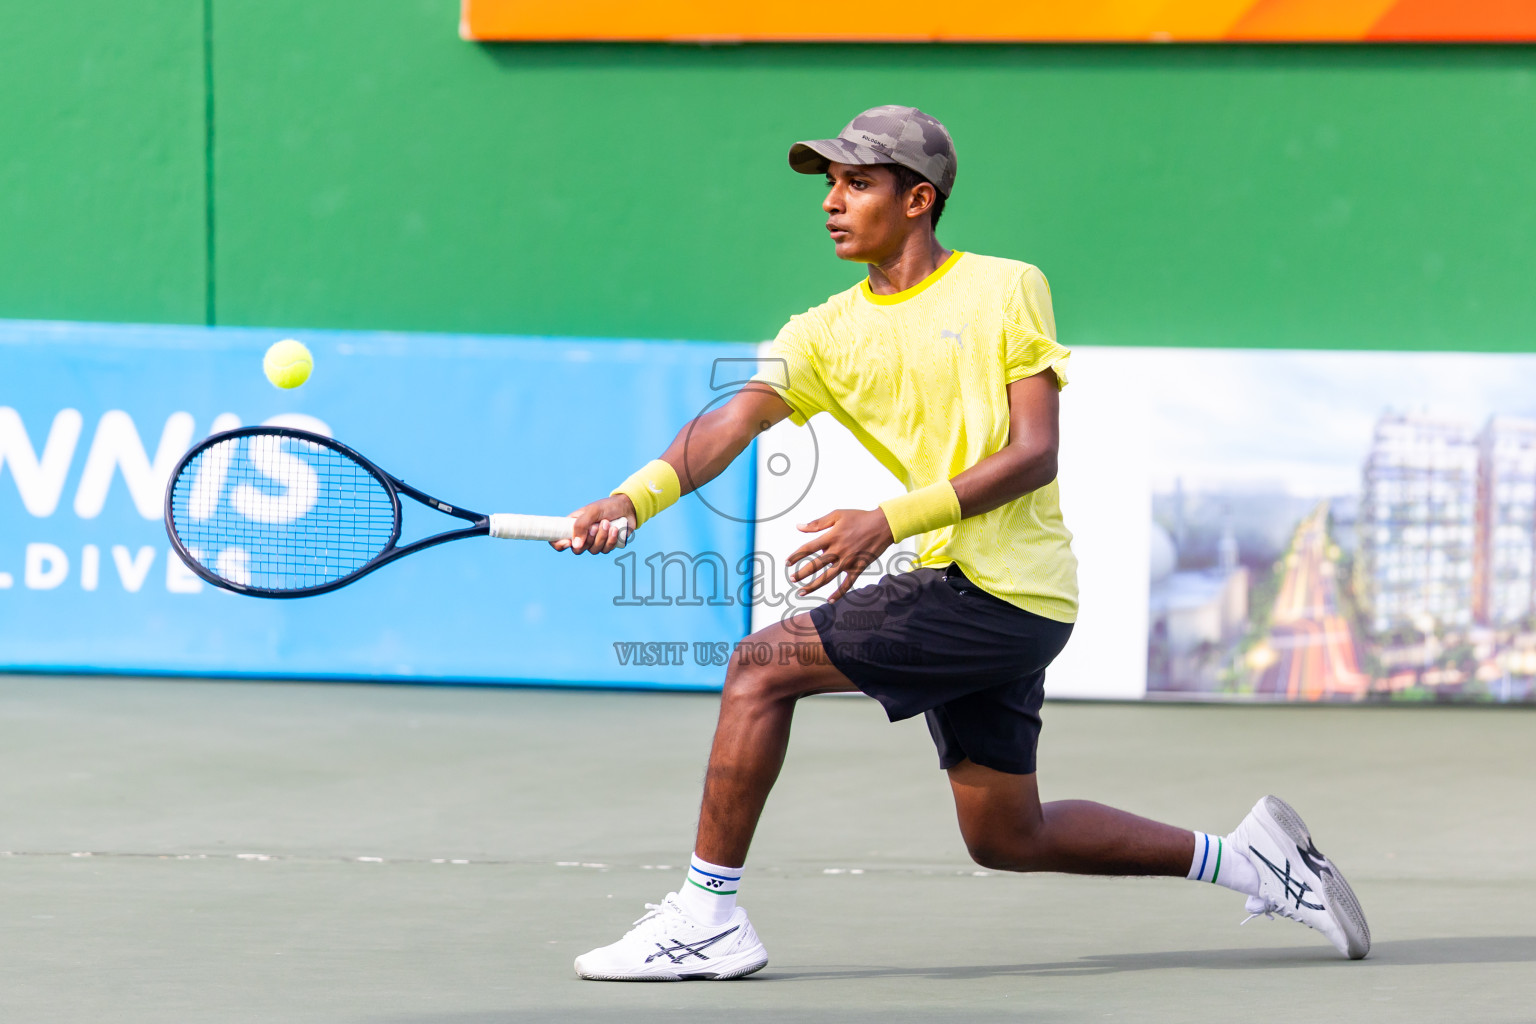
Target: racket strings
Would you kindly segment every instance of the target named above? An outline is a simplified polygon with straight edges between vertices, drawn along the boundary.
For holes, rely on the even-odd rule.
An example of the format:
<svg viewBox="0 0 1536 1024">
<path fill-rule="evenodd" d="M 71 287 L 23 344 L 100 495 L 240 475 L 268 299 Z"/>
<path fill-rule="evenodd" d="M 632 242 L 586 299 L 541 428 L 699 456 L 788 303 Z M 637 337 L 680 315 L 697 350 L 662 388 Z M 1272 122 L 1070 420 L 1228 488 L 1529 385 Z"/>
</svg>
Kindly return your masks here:
<svg viewBox="0 0 1536 1024">
<path fill-rule="evenodd" d="M 396 528 L 395 505 L 383 484 L 364 467 L 341 451 L 292 437 L 259 434 L 232 438 L 212 445 L 189 461 L 172 485 L 171 524 L 184 548 L 208 571 L 239 586 L 278 591 L 303 590 L 335 582 L 359 570 L 390 545 Z"/>
</svg>

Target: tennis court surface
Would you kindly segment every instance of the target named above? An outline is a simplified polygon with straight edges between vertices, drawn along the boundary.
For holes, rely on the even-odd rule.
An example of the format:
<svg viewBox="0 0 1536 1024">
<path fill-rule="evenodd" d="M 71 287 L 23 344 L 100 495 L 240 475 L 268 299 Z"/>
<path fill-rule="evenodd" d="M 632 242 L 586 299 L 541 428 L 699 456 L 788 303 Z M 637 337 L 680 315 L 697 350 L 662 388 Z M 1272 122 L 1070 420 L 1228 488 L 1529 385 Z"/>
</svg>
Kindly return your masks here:
<svg viewBox="0 0 1536 1024">
<path fill-rule="evenodd" d="M 1041 780 L 1044 797 L 1090 797 L 1195 828 L 1226 832 L 1266 790 L 1292 801 L 1361 895 L 1377 941 L 1370 960 L 1343 962 L 1320 937 L 1288 921 L 1242 921 L 1241 899 L 1221 888 L 1184 882 L 980 873 L 966 858 L 922 722 L 888 726 L 872 701 L 831 697 L 802 703 L 787 765 L 750 858 L 743 899 L 773 958 L 761 974 L 736 982 L 649 986 L 579 982 L 570 969 L 575 954 L 609 941 L 682 878 L 716 700 L 696 695 L 0 676 L 0 780 L 5 820 L 0 848 L 0 1017 L 8 1021 L 245 1021 L 488 1024 L 504 1021 L 1045 1021 L 1130 1020 L 1529 1021 L 1536 949 L 1536 825 L 1530 812 L 1536 715 L 1514 711 L 1051 704 L 1046 711 Z"/>
</svg>

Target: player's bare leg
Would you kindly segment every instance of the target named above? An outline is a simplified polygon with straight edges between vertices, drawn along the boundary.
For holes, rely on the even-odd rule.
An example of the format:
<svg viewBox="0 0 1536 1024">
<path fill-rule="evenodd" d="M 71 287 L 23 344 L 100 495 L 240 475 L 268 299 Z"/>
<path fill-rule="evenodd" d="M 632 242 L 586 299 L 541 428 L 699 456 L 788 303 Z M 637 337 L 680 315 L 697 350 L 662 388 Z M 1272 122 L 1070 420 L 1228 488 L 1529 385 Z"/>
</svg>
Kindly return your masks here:
<svg viewBox="0 0 1536 1024">
<path fill-rule="evenodd" d="M 856 686 L 819 654 L 823 648 L 808 615 L 801 613 L 787 624 L 777 623 L 760 631 L 739 646 L 728 670 L 706 776 L 696 846 L 697 855 L 710 862 L 735 867 L 743 865 L 758 821 L 784 761 L 795 704 L 801 697 L 817 693 L 855 691 Z M 746 644 L 767 644 L 774 655 L 772 665 L 760 665 L 745 656 Z M 785 659 L 780 651 L 795 651 Z"/>
<path fill-rule="evenodd" d="M 581 977 L 597 980 L 722 980 L 750 974 L 767 964 L 767 953 L 742 908 L 735 905 L 735 892 L 756 825 L 785 758 L 795 701 L 812 693 L 850 691 L 857 688 L 823 657 L 819 638 L 807 615 L 761 630 L 739 645 L 728 670 L 704 790 L 696 848 L 681 892 L 668 894 L 660 904 L 647 904 L 647 912 L 620 941 L 577 957 L 575 968 Z M 773 653 L 764 666 L 745 652 L 765 649 Z"/>
<path fill-rule="evenodd" d="M 1192 832 L 1089 801 L 1067 800 L 1040 804 L 1036 776 L 1004 773 L 964 760 L 948 770 L 962 836 L 973 859 L 984 867 L 1012 871 L 1049 871 L 1080 874 L 1185 876 L 1189 869 L 1195 841 Z"/>
<path fill-rule="evenodd" d="M 1263 797 L 1233 833 L 1217 841 L 1227 853 L 1227 877 L 1220 874 L 1221 859 L 1201 856 L 1200 835 L 1089 801 L 1069 800 L 1040 804 L 1035 775 L 1007 774 L 964 760 L 948 770 L 961 830 L 971 856 L 982 866 L 1011 871 L 1044 871 L 1104 875 L 1163 875 L 1213 881 L 1247 894 L 1250 915 L 1282 915 L 1322 932 L 1343 955 L 1357 960 L 1370 953 L 1371 933 L 1356 895 L 1336 867 L 1318 851 L 1304 822 L 1289 805 L 1273 796 Z"/>
</svg>

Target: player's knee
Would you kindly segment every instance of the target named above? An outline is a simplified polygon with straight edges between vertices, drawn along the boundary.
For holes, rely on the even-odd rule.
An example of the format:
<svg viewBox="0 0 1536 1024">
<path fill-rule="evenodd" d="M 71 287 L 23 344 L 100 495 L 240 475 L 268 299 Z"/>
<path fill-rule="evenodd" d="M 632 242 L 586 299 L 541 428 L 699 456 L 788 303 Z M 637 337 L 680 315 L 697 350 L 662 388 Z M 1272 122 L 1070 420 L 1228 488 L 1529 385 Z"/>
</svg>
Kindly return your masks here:
<svg viewBox="0 0 1536 1024">
<path fill-rule="evenodd" d="M 978 841 L 967 841 L 967 849 L 973 861 L 980 866 L 992 870 L 1022 872 L 1039 870 L 1042 862 L 1041 851 L 1037 844 L 1024 837 L 1011 837 L 1006 840 L 999 838 L 990 838 Z"/>
<path fill-rule="evenodd" d="M 734 703 L 769 703 L 795 698 L 798 694 L 791 692 L 793 680 L 775 665 L 750 664 L 740 660 L 733 660 L 725 678 L 722 699 Z"/>
<path fill-rule="evenodd" d="M 1021 872 L 1029 870 L 1030 862 L 1018 856 L 1016 851 L 1000 847 L 984 847 L 972 853 L 973 862 L 983 868 L 995 871 Z"/>
<path fill-rule="evenodd" d="M 1005 846 L 987 841 L 967 841 L 967 848 L 971 859 L 979 866 L 994 870 L 1013 870 L 1013 860 Z"/>
<path fill-rule="evenodd" d="M 962 833 L 969 855 L 980 866 L 994 870 L 1023 871 L 1035 870 L 1042 852 L 1036 833 L 1027 828 L 999 828 L 994 821 L 984 825 L 968 828 L 962 826 Z"/>
</svg>

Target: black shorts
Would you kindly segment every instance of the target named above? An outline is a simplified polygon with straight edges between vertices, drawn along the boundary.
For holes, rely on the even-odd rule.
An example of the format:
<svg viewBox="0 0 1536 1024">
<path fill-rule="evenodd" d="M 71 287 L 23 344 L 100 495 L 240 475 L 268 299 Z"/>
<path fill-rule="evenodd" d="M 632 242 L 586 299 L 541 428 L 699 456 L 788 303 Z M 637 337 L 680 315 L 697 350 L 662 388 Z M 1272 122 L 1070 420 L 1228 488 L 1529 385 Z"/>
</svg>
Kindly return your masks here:
<svg viewBox="0 0 1536 1024">
<path fill-rule="evenodd" d="M 1045 669 L 1064 647 L 1073 625 L 1030 613 L 979 589 L 953 563 L 946 569 L 924 568 L 882 577 L 878 583 L 853 590 L 838 601 L 809 612 L 830 662 L 865 693 L 879 701 L 893 723 L 924 712 L 944 769 L 965 760 L 1014 775 L 1035 773 Z"/>
</svg>

